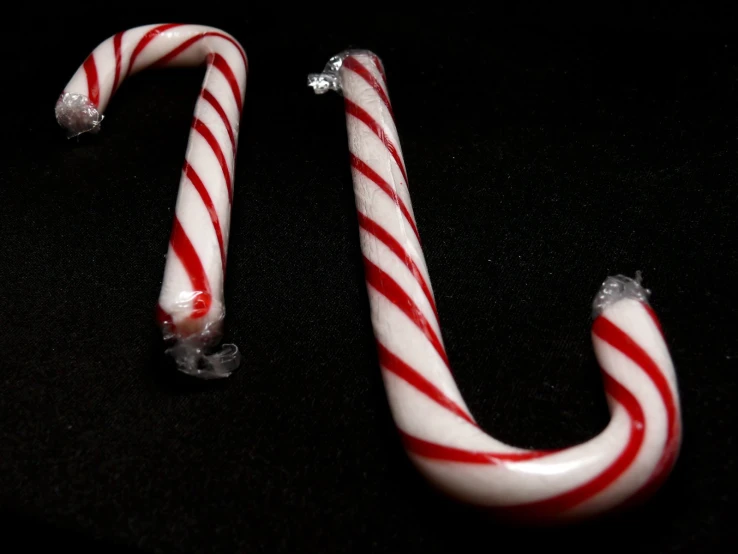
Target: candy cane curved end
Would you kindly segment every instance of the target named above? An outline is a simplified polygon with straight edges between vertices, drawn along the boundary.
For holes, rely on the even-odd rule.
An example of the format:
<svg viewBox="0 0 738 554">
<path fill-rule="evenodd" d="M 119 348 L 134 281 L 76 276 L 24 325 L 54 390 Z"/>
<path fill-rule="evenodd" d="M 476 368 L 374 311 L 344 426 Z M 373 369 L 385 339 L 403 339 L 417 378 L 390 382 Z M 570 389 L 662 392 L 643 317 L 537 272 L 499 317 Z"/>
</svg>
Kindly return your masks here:
<svg viewBox="0 0 738 554">
<path fill-rule="evenodd" d="M 184 373 L 205 379 L 227 377 L 239 366 L 240 356 L 236 345 L 223 345 L 219 352 L 211 352 L 220 340 L 225 312 L 223 290 L 233 197 L 233 185 L 239 128 L 245 94 L 248 65 L 246 53 L 240 43 L 221 29 L 199 25 L 171 23 L 141 26 L 120 32 L 100 43 L 77 70 L 57 100 L 55 110 L 57 122 L 67 131 L 69 137 L 99 130 L 108 103 L 125 78 L 149 67 L 208 65 L 202 87 L 196 103 L 179 186 L 161 291 L 155 317 L 169 346 L 167 350 Z"/>
<path fill-rule="evenodd" d="M 333 89 L 344 96 L 351 167 L 371 317 L 384 384 L 393 418 L 410 459 L 428 480 L 450 496 L 515 520 L 534 522 L 578 520 L 646 499 L 666 479 L 676 460 L 681 442 L 681 421 L 677 383 L 671 360 L 657 317 L 648 304 L 649 292 L 641 286 L 640 278 L 610 277 L 604 282 L 593 303 L 592 339 L 611 413 L 610 423 L 599 435 L 584 443 L 560 450 L 530 450 L 507 445 L 481 430 L 467 407 L 452 375 L 442 336 L 434 296 L 412 208 L 405 167 L 381 60 L 370 51 L 350 50 L 332 58 L 321 73 L 308 75 L 308 84 L 319 94 Z"/>
</svg>

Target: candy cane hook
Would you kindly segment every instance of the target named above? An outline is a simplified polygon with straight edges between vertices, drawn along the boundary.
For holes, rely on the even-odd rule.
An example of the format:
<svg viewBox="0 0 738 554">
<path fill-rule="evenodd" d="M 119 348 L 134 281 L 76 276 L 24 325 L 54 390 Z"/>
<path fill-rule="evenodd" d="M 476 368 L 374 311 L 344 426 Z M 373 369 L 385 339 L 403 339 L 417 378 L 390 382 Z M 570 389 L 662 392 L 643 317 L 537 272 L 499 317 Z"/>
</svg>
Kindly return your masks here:
<svg viewBox="0 0 738 554">
<path fill-rule="evenodd" d="M 332 89 L 344 95 L 350 158 L 371 316 L 384 383 L 393 417 L 409 457 L 428 480 L 456 499 L 491 509 L 502 516 L 531 521 L 559 521 L 591 516 L 646 497 L 662 483 L 674 466 L 681 444 L 681 418 L 676 377 L 659 322 L 647 302 L 648 291 L 638 281 L 620 276 L 607 278 L 594 301 L 593 344 L 601 369 L 612 420 L 603 432 L 587 442 L 565 449 L 549 451 L 528 450 L 510 446 L 482 432 L 470 413 L 450 372 L 434 299 L 407 186 L 407 175 L 392 111 L 383 66 L 378 57 L 369 51 L 347 51 L 331 59 L 322 73 L 308 76 L 308 83 L 318 94 Z"/>
<path fill-rule="evenodd" d="M 88 57 L 70 80 L 56 104 L 56 119 L 71 137 L 87 132 L 97 132 L 110 99 L 126 77 L 152 66 L 192 66 L 207 62 L 207 69 L 200 95 L 197 100 L 179 187 L 162 286 L 156 313 L 165 339 L 173 344 L 168 350 L 182 372 L 203 378 L 226 377 L 238 366 L 240 357 L 236 345 L 224 345 L 220 352 L 207 354 L 220 340 L 224 315 L 223 285 L 230 225 L 234 168 L 240 120 L 246 89 L 247 59 L 244 49 L 232 36 L 216 28 L 184 24 L 161 24 L 142 26 L 118 33 L 101 43 Z"/>
</svg>

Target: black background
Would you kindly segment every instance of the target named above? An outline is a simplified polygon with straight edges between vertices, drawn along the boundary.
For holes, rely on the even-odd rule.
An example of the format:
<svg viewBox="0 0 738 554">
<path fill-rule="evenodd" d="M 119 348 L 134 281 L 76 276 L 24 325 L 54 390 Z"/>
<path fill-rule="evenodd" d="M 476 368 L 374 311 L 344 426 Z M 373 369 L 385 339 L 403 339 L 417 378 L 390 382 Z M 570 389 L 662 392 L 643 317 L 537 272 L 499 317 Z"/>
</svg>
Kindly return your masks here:
<svg viewBox="0 0 738 554">
<path fill-rule="evenodd" d="M 738 26 L 718 12 L 607 9 L 584 23 L 567 13 L 504 13 L 449 6 L 409 14 L 367 4 L 357 12 L 323 5 L 228 12 L 223 5 L 156 13 L 140 10 L 91 13 L 81 5 L 61 2 L 50 13 L 5 20 L 3 128 L 6 137 L 0 176 L 0 357 L 0 523 L 9 553 L 44 544 L 167 552 L 452 551 L 509 548 L 663 552 L 724 552 L 737 544 L 730 511 L 736 508 L 735 377 L 738 361 L 736 218 L 738 203 Z M 607 410 L 589 340 L 590 302 L 606 275 L 641 271 L 668 338 L 680 382 L 685 437 L 677 467 L 664 488 L 643 509 L 573 528 L 523 531 L 497 524 L 436 495 L 410 467 L 394 432 L 376 361 L 362 273 L 341 99 L 334 94 L 316 98 L 306 86 L 306 77 L 347 46 L 373 49 L 385 62 L 416 213 L 451 361 L 461 390 L 482 427 L 511 444 L 541 448 L 563 446 L 591 438 L 607 425 Z M 99 42 L 125 27 L 173 21 L 215 25 L 235 35 L 249 52 L 250 70 L 237 164 L 227 287 L 226 339 L 239 345 L 245 358 L 239 371 L 224 383 L 193 382 L 171 369 L 153 319 L 190 120 L 202 69 L 151 70 L 129 79 L 113 99 L 100 134 L 69 141 L 53 119 L 54 100 L 80 63 Z"/>
</svg>

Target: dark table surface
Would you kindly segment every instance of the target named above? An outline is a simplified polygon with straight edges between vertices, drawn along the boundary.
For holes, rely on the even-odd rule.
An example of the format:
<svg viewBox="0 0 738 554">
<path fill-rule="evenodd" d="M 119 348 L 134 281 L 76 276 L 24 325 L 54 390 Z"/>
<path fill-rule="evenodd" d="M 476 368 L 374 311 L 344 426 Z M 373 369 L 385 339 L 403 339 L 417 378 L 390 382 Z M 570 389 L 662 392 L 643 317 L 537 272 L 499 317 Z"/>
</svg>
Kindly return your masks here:
<svg viewBox="0 0 738 554">
<path fill-rule="evenodd" d="M 736 544 L 736 440 L 738 321 L 736 217 L 738 206 L 738 34 L 687 12 L 604 15 L 582 26 L 545 14 L 508 18 L 469 9 L 429 9 L 409 15 L 369 6 L 362 12 L 333 11 L 325 5 L 232 16 L 215 3 L 206 17 L 201 10 L 100 17 L 69 12 L 5 22 L 3 127 L 6 133 L 0 181 L 0 281 L 2 390 L 0 394 L 0 524 L 7 539 L 25 547 L 50 545 L 166 552 L 277 552 L 418 551 L 513 548 L 649 552 L 721 552 Z M 410 179 L 411 192 L 450 357 L 461 391 L 481 425 L 503 440 L 522 447 L 560 447 L 586 440 L 603 429 L 609 418 L 589 337 L 591 299 L 606 275 L 641 271 L 665 330 L 680 383 L 685 432 L 682 453 L 670 480 L 647 505 L 623 515 L 571 528 L 523 531 L 490 521 L 433 493 L 407 462 L 389 415 L 375 354 L 361 263 L 341 99 L 335 95 L 316 97 L 306 86 L 306 77 L 347 46 L 373 49 L 384 61 Z M 192 110 L 203 70 L 167 69 L 144 72 L 127 81 L 110 104 L 101 134 L 68 141 L 54 119 L 53 104 L 72 73 L 98 43 L 121 29 L 169 20 L 215 25 L 237 36 L 249 53 L 250 69 L 236 173 L 228 273 L 226 337 L 243 350 L 243 366 L 227 382 L 195 382 L 173 371 L 153 318 Z"/>
</svg>

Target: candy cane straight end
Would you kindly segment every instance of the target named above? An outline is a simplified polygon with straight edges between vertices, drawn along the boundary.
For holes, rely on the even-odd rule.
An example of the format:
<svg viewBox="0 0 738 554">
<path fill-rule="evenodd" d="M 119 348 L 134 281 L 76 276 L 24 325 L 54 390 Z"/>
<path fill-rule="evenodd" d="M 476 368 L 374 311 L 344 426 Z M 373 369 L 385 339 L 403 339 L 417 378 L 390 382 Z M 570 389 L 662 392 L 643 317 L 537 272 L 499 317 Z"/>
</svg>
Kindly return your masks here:
<svg viewBox="0 0 738 554">
<path fill-rule="evenodd" d="M 318 95 L 333 89 L 344 97 L 349 151 L 368 297 L 382 376 L 392 415 L 405 449 L 417 469 L 433 485 L 451 497 L 514 521 L 534 523 L 571 521 L 609 512 L 650 495 L 666 478 L 677 457 L 681 438 L 681 427 L 676 378 L 658 320 L 647 303 L 648 291 L 636 280 L 621 276 L 607 278 L 593 303 L 592 339 L 612 417 L 605 430 L 585 443 L 554 451 L 525 449 L 504 443 L 482 431 L 472 416 L 453 377 L 443 341 L 434 296 L 412 208 L 405 167 L 382 63 L 372 52 L 351 50 L 332 58 L 322 73 L 309 75 L 308 84 Z"/>
<path fill-rule="evenodd" d="M 72 136 L 99 130 L 104 112 L 114 94 L 127 77 L 150 67 L 207 65 L 205 76 L 195 107 L 185 158 L 181 173 L 162 286 L 156 309 L 156 318 L 168 347 L 166 352 L 174 358 L 181 372 L 204 379 L 227 377 L 239 366 L 240 356 L 235 345 L 223 345 L 219 351 L 213 352 L 220 340 L 225 312 L 223 291 L 234 188 L 234 173 L 239 127 L 245 94 L 248 63 L 244 48 L 232 36 L 219 29 L 200 25 L 168 23 L 142 26 L 120 32 L 99 44 L 76 71 L 58 99 L 55 108 L 57 122 Z"/>
</svg>

